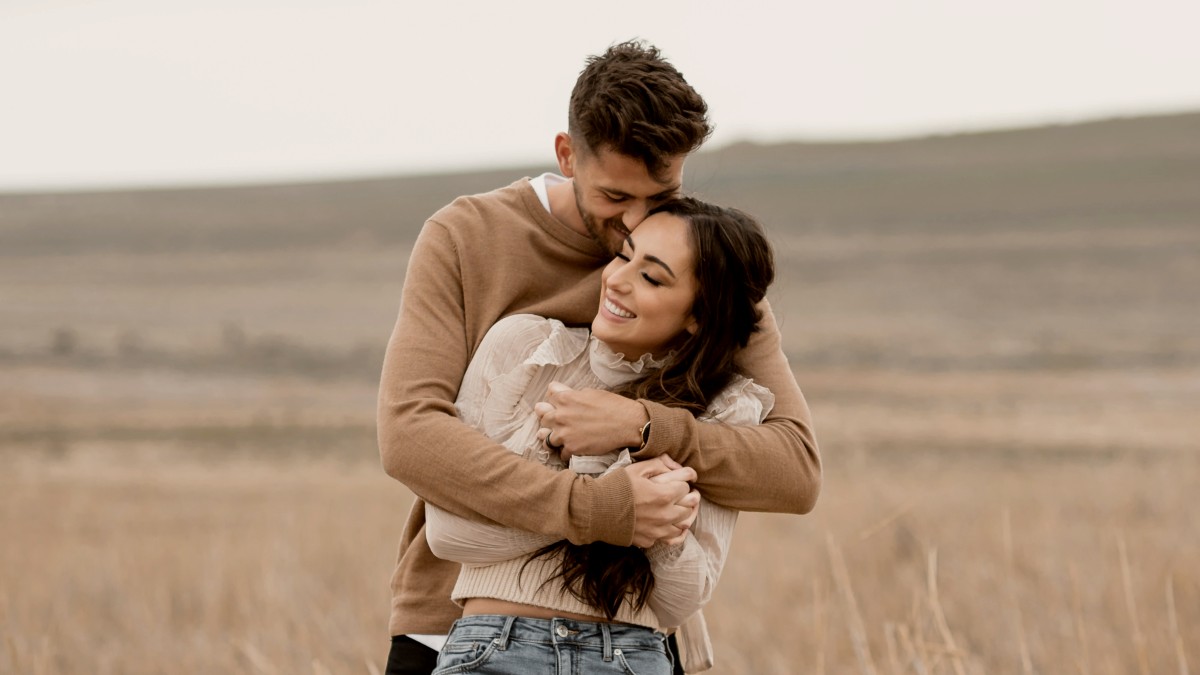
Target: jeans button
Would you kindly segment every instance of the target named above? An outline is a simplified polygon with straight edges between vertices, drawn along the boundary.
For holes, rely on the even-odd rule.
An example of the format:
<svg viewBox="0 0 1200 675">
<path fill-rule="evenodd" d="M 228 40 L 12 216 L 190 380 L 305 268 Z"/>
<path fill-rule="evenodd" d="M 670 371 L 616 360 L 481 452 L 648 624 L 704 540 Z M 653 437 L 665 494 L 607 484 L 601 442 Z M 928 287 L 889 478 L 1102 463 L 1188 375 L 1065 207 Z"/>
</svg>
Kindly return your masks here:
<svg viewBox="0 0 1200 675">
<path fill-rule="evenodd" d="M 569 633 L 568 629 L 564 625 L 559 625 L 556 629 L 557 635 L 562 638 L 566 638 Z"/>
</svg>

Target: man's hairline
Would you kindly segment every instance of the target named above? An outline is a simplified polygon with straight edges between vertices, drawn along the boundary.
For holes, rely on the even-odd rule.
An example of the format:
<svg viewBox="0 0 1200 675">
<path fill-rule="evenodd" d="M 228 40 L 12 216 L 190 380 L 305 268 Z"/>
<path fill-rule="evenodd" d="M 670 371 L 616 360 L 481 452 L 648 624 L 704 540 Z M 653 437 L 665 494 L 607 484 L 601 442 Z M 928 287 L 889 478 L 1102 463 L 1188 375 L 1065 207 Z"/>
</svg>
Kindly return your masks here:
<svg viewBox="0 0 1200 675">
<path fill-rule="evenodd" d="M 679 192 L 682 188 L 682 180 L 677 184 L 673 184 L 672 180 L 662 180 L 650 170 L 649 166 L 642 158 L 627 154 L 621 151 L 611 143 L 606 142 L 597 148 L 591 147 L 586 140 L 575 133 L 568 131 L 568 135 L 571 139 L 573 150 L 583 159 L 589 159 L 597 157 L 601 151 L 607 150 L 615 155 L 636 161 L 645 169 L 650 178 L 668 189 L 663 192 Z M 696 150 L 671 156 L 670 160 L 666 162 L 666 166 L 670 166 L 677 159 L 684 163 Z M 619 190 L 607 190 L 624 194 Z"/>
</svg>

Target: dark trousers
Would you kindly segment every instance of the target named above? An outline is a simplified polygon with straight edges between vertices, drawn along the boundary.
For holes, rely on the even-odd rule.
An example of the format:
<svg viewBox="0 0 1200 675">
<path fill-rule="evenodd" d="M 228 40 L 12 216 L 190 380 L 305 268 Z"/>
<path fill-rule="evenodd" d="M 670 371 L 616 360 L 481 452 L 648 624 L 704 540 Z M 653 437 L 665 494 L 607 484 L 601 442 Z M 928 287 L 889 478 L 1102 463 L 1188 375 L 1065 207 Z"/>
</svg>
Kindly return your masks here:
<svg viewBox="0 0 1200 675">
<path fill-rule="evenodd" d="M 436 667 L 438 652 L 406 636 L 393 636 L 386 668 L 385 675 L 430 675 Z M 674 634 L 670 635 L 667 642 L 667 646 L 673 656 L 674 668 L 674 675 L 685 675 L 680 662 L 678 648 Z"/>
<path fill-rule="evenodd" d="M 386 668 L 385 675 L 430 675 L 436 667 L 438 652 L 404 635 L 392 636 L 392 641 Z"/>
</svg>

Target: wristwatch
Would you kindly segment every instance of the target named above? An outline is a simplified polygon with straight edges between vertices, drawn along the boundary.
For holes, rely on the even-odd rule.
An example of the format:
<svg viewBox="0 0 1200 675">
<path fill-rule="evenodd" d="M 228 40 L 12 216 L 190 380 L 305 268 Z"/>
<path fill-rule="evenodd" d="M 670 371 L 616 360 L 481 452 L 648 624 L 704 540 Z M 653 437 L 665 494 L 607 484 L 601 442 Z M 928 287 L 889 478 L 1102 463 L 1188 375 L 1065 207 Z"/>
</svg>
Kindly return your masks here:
<svg viewBox="0 0 1200 675">
<path fill-rule="evenodd" d="M 642 440 L 640 446 L 637 450 L 644 450 L 648 444 L 650 433 L 651 422 L 649 421 L 644 425 L 642 426 L 640 432 Z"/>
</svg>

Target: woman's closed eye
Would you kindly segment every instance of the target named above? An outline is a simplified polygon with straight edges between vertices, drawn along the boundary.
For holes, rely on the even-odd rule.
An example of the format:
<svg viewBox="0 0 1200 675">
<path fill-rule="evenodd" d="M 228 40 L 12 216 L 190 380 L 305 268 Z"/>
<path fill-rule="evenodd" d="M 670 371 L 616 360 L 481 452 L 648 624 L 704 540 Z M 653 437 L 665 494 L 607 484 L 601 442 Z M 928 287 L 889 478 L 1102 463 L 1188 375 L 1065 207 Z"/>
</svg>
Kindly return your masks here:
<svg viewBox="0 0 1200 675">
<path fill-rule="evenodd" d="M 662 286 L 665 283 L 661 281 L 644 272 L 641 273 L 643 278 L 653 286 L 658 287 Z"/>
<path fill-rule="evenodd" d="M 660 287 L 666 283 L 646 272 L 641 272 L 640 274 L 642 278 L 654 287 Z M 631 257 L 624 252 L 619 252 L 613 255 L 615 258 L 627 263 L 631 261 Z"/>
</svg>

